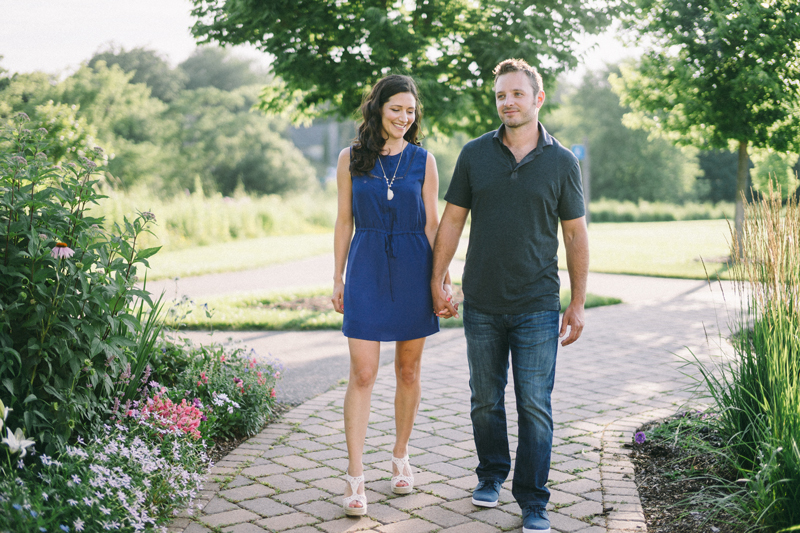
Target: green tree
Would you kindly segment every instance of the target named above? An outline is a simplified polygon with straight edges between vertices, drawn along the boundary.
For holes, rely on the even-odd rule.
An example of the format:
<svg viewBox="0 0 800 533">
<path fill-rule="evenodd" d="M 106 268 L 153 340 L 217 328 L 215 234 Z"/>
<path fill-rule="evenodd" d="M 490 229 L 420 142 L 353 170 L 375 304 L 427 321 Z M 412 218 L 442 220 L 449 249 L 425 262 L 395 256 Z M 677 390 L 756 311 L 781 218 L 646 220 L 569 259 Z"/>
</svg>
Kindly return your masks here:
<svg viewBox="0 0 800 533">
<path fill-rule="evenodd" d="M 427 104 L 425 115 L 442 132 L 461 130 L 477 135 L 497 124 L 492 87 L 492 70 L 501 59 L 519 57 L 540 68 L 548 86 L 558 72 L 577 65 L 575 40 L 585 32 L 594 33 L 606 27 L 616 9 L 617 1 L 588 4 L 580 0 L 407 0 L 403 1 L 369 0 L 345 3 L 340 0 L 280 0 L 265 2 L 258 0 L 193 0 L 197 20 L 192 31 L 201 43 L 239 44 L 247 42 L 274 56 L 272 71 L 280 80 L 263 91 L 261 106 L 266 111 L 290 112 L 295 119 L 323 114 L 349 117 L 359 107 L 364 89 L 388 73 L 406 73 L 415 76 Z"/>
<path fill-rule="evenodd" d="M 688 200 L 695 200 L 704 184 L 696 179 L 700 174 L 695 150 L 677 147 L 665 139 L 645 135 L 639 130 L 630 129 L 623 125 L 622 118 L 629 109 L 620 105 L 619 98 L 612 90 L 608 79 L 610 72 L 618 72 L 618 67 L 607 67 L 607 70 L 587 72 L 580 85 L 571 93 L 564 95 L 562 104 L 541 120 L 560 141 L 567 145 L 583 143 L 587 137 L 591 155 L 591 195 L 595 199 L 663 201 L 679 203 Z"/>
<path fill-rule="evenodd" d="M 108 165 L 105 169 L 124 186 L 152 182 L 172 173 L 168 167 L 181 164 L 168 157 L 177 127 L 164 119 L 167 105 L 151 96 L 147 85 L 130 83 L 133 73 L 126 73 L 117 65 L 109 67 L 99 60 L 93 69 L 85 66 L 61 82 L 45 73 L 15 74 L 6 88 L 0 91 L 0 118 L 12 117 L 19 112 L 26 113 L 32 119 L 28 129 L 42 127 L 48 130 L 49 147 L 48 152 L 53 159 L 60 161 L 70 152 L 87 151 L 98 145 L 104 147 L 108 156 Z"/>
<path fill-rule="evenodd" d="M 231 54 L 229 50 L 211 46 L 204 46 L 196 49 L 191 56 L 178 66 L 186 77 L 186 88 L 190 90 L 206 87 L 213 87 L 225 91 L 231 91 L 247 85 L 267 83 L 268 77 L 264 74 L 260 74 L 254 70 L 253 61 L 249 59 L 239 58 Z"/>
<path fill-rule="evenodd" d="M 701 197 L 702 201 L 718 202 L 723 201 L 736 202 L 736 188 L 738 157 L 737 153 L 727 150 L 709 150 L 699 153 L 699 162 L 703 174 L 701 179 L 706 180 L 709 186 L 707 192 Z"/>
<path fill-rule="evenodd" d="M 265 194 L 283 194 L 315 185 L 313 168 L 303 155 L 286 136 L 286 122 L 250 112 L 257 98 L 259 86 L 250 86 L 229 92 L 210 87 L 183 92 L 169 111 L 182 126 L 178 134 L 180 157 L 185 162 L 174 179 L 174 183 L 185 188 L 193 188 L 195 177 L 199 177 L 204 190 L 215 190 L 230 196 L 238 187 L 250 192 Z"/>
<path fill-rule="evenodd" d="M 680 0 L 633 0 L 636 15 L 627 19 L 627 25 L 647 35 L 652 48 L 644 54 L 636 68 L 624 67 L 621 75 L 612 81 L 624 104 L 634 109 L 629 123 L 664 133 L 679 143 L 706 148 L 738 148 L 736 227 L 741 229 L 744 211 L 741 196 L 746 187 L 749 148 L 771 149 L 778 152 L 797 151 L 800 140 L 800 37 L 800 4 L 795 0 L 702 0 L 691 2 Z"/>
<path fill-rule="evenodd" d="M 129 83 L 143 83 L 151 89 L 151 95 L 166 103 L 175 99 L 187 82 L 187 75 L 183 70 L 171 68 L 166 60 L 155 51 L 140 47 L 126 50 L 122 47 L 112 46 L 106 50 L 95 54 L 88 62 L 89 68 L 94 68 L 102 61 L 109 67 L 117 64 L 124 72 L 133 74 Z"/>
</svg>

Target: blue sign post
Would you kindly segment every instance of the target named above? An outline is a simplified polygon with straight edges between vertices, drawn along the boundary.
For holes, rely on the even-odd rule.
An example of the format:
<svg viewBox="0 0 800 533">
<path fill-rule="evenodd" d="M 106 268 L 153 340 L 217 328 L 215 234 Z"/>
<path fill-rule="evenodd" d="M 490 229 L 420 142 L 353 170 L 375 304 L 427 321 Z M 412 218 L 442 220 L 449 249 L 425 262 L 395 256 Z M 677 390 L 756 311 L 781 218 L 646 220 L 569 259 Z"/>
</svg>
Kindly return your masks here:
<svg viewBox="0 0 800 533">
<path fill-rule="evenodd" d="M 584 161 L 586 154 L 586 150 L 584 144 L 574 144 L 571 146 L 571 150 L 576 157 L 580 161 Z"/>
</svg>

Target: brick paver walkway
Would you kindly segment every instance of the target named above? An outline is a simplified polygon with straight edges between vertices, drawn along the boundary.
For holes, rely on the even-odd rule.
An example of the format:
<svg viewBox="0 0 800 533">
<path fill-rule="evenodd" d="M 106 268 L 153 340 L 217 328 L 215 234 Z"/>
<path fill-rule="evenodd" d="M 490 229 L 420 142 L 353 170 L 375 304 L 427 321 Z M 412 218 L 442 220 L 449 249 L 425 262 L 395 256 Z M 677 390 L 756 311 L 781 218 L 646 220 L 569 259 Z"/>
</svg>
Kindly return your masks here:
<svg viewBox="0 0 800 533">
<path fill-rule="evenodd" d="M 373 396 L 365 459 L 369 516 L 347 519 L 341 510 L 342 475 L 347 465 L 342 409 L 345 386 L 340 386 L 299 405 L 216 464 L 199 502 L 203 509 L 191 516 L 186 512 L 174 521 L 169 531 L 189 533 L 220 531 L 237 533 L 290 532 L 296 533 L 361 531 L 415 533 L 420 532 L 477 533 L 521 530 L 520 510 L 510 494 L 510 479 L 501 494 L 501 505 L 494 509 L 482 509 L 471 505 L 471 491 L 477 481 L 474 470 L 477 464 L 470 421 L 468 376 L 463 329 L 446 329 L 430 338 L 423 357 L 422 401 L 412 437 L 410 453 L 416 481 L 414 493 L 402 497 L 391 493 L 389 483 L 394 426 L 393 419 L 394 376 L 392 365 L 381 367 Z M 550 513 L 553 531 L 591 533 L 646 531 L 631 467 L 626 455 L 633 431 L 646 421 L 672 414 L 689 406 L 694 372 L 680 365 L 692 353 L 704 361 L 725 349 L 718 332 L 729 323 L 718 289 L 686 281 L 687 292 L 642 298 L 640 302 L 587 310 L 587 328 L 579 342 L 559 352 L 553 403 L 555 434 L 550 481 L 551 496 Z M 510 382 L 506 399 L 514 452 L 516 432 L 513 387 Z M 647 288 L 646 279 L 638 278 L 631 282 Z M 601 289 L 591 286 L 591 292 L 605 294 Z"/>
</svg>

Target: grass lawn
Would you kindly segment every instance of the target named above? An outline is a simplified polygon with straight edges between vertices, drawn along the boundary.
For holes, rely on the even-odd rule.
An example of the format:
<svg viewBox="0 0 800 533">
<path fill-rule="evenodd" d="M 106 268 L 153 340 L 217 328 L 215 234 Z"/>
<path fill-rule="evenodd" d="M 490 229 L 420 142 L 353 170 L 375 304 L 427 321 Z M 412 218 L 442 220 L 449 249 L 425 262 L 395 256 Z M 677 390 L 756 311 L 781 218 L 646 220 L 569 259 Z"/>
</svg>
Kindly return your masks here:
<svg viewBox="0 0 800 533">
<path fill-rule="evenodd" d="M 697 221 L 622 223 L 594 223 L 589 226 L 590 248 L 590 269 L 595 272 L 617 273 L 698 279 L 707 277 L 699 258 L 704 259 L 709 275 L 725 275 L 724 259 L 729 253 L 730 232 L 726 220 L 705 220 Z M 230 242 L 157 254 L 151 258 L 151 267 L 147 277 L 152 280 L 228 271 L 240 271 L 332 252 L 333 248 L 333 234 L 325 233 L 293 236 L 277 236 Z M 466 239 L 463 239 L 455 257 L 463 260 L 466 255 Z M 559 247 L 559 268 L 566 269 L 564 249 Z"/>
<path fill-rule="evenodd" d="M 727 269 L 725 261 L 730 252 L 730 231 L 727 221 L 722 220 L 591 224 L 589 228 L 590 248 L 590 270 L 596 272 L 702 279 L 706 278 L 703 261 L 710 277 L 723 274 Z M 560 245 L 559 256 L 559 268 L 566 269 L 564 249 Z"/>
<path fill-rule="evenodd" d="M 333 233 L 322 233 L 290 236 L 273 236 L 237 241 L 232 241 L 218 244 L 158 253 L 149 260 L 151 267 L 148 272 L 148 280 L 154 280 L 193 276 L 205 274 L 253 269 L 273 264 L 296 260 L 333 251 Z"/>
<path fill-rule="evenodd" d="M 330 302 L 330 287 L 319 288 L 290 292 L 254 293 L 248 295 L 226 296 L 209 299 L 206 303 L 210 319 L 203 304 L 175 310 L 167 324 L 173 326 L 181 322 L 183 329 L 236 331 L 255 330 L 269 331 L 286 330 L 311 330 L 342 329 L 342 316 L 332 310 Z M 598 296 L 589 294 L 587 298 L 586 308 L 620 303 L 620 299 Z M 462 318 L 440 320 L 441 327 L 463 327 Z M 569 289 L 561 292 L 562 308 L 566 309 L 570 299 Z"/>
<path fill-rule="evenodd" d="M 594 223 L 589 226 L 590 258 L 590 271 L 597 272 L 697 279 L 706 279 L 703 261 L 712 279 L 718 274 L 725 279 L 727 268 L 724 262 L 730 251 L 730 232 L 727 221 L 723 220 L 623 223 Z M 559 245 L 559 269 L 567 269 L 564 247 Z M 466 246 L 461 246 L 455 256 L 463 260 L 466 256 Z"/>
</svg>

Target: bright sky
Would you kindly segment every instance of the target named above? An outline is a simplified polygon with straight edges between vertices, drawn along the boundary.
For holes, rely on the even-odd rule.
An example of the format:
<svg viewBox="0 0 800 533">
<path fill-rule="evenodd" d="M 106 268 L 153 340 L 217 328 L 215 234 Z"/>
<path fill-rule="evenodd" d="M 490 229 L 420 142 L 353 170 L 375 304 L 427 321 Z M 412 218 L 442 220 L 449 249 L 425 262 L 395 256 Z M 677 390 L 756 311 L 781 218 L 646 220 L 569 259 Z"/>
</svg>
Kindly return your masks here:
<svg viewBox="0 0 800 533">
<path fill-rule="evenodd" d="M 0 67 L 12 72 L 42 71 L 63 74 L 71 73 L 83 62 L 112 43 L 125 48 L 145 47 L 159 51 L 174 66 L 186 59 L 196 46 L 189 30 L 194 21 L 190 13 L 192 5 L 189 0 L 0 0 Z M 603 62 L 612 62 L 637 53 L 624 47 L 609 33 L 587 41 L 586 46 L 596 41 L 601 45 L 587 57 L 585 64 L 593 68 L 602 67 Z M 250 47 L 236 47 L 236 51 L 241 55 L 265 61 L 265 55 Z M 569 77 L 580 77 L 580 72 Z"/>
</svg>

